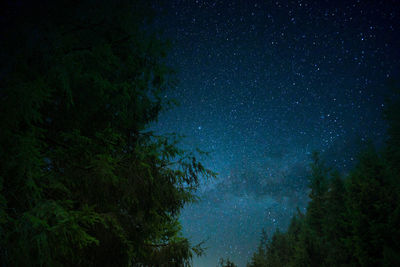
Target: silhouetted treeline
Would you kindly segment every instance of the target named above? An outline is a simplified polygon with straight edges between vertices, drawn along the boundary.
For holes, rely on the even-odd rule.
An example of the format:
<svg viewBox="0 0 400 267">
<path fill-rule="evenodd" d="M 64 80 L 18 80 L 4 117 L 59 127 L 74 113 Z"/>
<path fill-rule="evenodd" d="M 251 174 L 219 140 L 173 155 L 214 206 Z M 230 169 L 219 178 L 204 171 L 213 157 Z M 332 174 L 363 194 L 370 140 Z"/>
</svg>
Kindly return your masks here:
<svg viewBox="0 0 400 267">
<path fill-rule="evenodd" d="M 376 151 L 371 144 L 359 157 L 357 166 L 345 176 L 324 165 L 317 153 L 313 154 L 313 162 L 311 166 L 310 191 L 310 201 L 304 215 L 299 211 L 292 219 L 286 233 L 277 231 L 268 239 L 264 231 L 258 248 L 247 267 L 270 266 L 400 266 L 400 111 L 399 92 L 397 88 L 395 99 L 386 111 L 385 116 L 389 123 L 387 146 L 381 151 Z"/>
</svg>

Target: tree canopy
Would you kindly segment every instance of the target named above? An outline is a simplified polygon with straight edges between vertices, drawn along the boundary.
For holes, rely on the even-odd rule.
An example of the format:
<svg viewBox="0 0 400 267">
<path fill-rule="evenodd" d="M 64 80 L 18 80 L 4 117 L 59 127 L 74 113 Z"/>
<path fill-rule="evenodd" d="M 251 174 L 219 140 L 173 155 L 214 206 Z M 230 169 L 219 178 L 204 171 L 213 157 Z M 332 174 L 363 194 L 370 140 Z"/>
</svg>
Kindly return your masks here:
<svg viewBox="0 0 400 267">
<path fill-rule="evenodd" d="M 157 120 L 159 113 L 170 105 L 164 100 L 163 92 L 175 85 L 174 71 L 164 62 L 169 44 L 156 35 L 150 24 L 151 10 L 145 1 L 42 1 L 38 3 L 23 2 L 11 3 L 4 13 L 1 31 L 5 42 L 1 42 L 0 100 L 0 255 L 2 264 L 8 266 L 111 266 L 180 266 L 189 264 L 193 253 L 202 254 L 201 246 L 192 246 L 182 234 L 178 216 L 184 204 L 195 200 L 194 194 L 201 176 L 210 177 L 215 175 L 196 160 L 195 155 L 179 148 L 179 138 L 175 136 L 160 136 L 146 130 L 149 124 Z"/>
</svg>

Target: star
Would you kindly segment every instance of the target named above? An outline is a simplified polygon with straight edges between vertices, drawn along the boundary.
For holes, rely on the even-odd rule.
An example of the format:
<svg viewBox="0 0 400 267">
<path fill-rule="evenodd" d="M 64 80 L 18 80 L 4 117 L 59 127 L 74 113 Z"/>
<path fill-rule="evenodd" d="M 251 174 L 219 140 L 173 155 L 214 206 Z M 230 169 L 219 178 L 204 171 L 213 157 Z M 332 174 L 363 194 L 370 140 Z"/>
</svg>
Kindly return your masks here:
<svg viewBox="0 0 400 267">
<path fill-rule="evenodd" d="M 212 152 L 204 164 L 220 175 L 216 181 L 205 181 L 199 193 L 201 201 L 183 210 L 181 218 L 184 234 L 199 242 L 212 235 L 205 245 L 210 248 L 205 256 L 194 260 L 194 266 L 215 266 L 222 255 L 234 253 L 229 244 L 248 258 L 232 255 L 233 260 L 240 266 L 244 266 L 255 249 L 263 226 L 270 234 L 278 227 L 284 231 L 297 206 L 304 211 L 308 200 L 307 171 L 312 151 L 319 150 L 328 163 L 335 163 L 344 171 L 349 169 L 358 151 L 353 138 L 358 136 L 379 142 L 384 139 L 385 122 L 382 118 L 383 103 L 390 90 L 385 85 L 388 78 L 393 77 L 400 65 L 398 49 L 399 13 L 397 7 L 388 18 L 384 11 L 394 9 L 384 1 L 371 2 L 368 12 L 358 5 L 345 2 L 329 7 L 322 1 L 299 2 L 295 1 L 256 1 L 257 5 L 241 1 L 182 1 L 165 1 L 163 14 L 172 14 L 159 17 L 159 24 L 173 43 L 169 64 L 178 70 L 179 85 L 166 95 L 183 103 L 178 109 L 171 109 L 159 118 L 159 130 L 165 132 L 179 132 L 186 136 L 188 145 Z M 263 214 L 267 208 L 276 222 L 269 221 Z M 240 198 L 244 204 L 231 209 Z"/>
</svg>

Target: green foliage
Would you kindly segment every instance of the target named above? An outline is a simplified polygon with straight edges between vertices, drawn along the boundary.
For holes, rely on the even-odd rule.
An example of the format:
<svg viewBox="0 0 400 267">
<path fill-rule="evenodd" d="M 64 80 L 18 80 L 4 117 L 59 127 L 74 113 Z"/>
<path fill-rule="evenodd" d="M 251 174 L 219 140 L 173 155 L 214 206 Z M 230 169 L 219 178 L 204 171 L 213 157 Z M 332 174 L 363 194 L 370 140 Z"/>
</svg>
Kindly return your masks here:
<svg viewBox="0 0 400 267">
<path fill-rule="evenodd" d="M 265 229 L 262 229 L 262 231 L 259 245 L 257 250 L 253 255 L 251 261 L 247 266 L 250 267 L 256 267 L 265 266 L 266 262 L 266 252 L 268 248 L 268 237 L 266 232 Z"/>
<path fill-rule="evenodd" d="M 333 172 L 330 181 L 329 190 L 326 194 L 327 205 L 326 206 L 326 213 L 323 219 L 323 225 L 324 241 L 327 253 L 326 261 L 328 266 L 341 265 L 351 261 L 351 256 L 346 246 L 346 241 L 345 237 L 350 234 L 348 212 L 345 205 L 346 197 L 346 191 L 343 179 L 338 172 Z"/>
<path fill-rule="evenodd" d="M 324 166 L 317 154 L 313 154 L 313 163 L 311 167 L 310 192 L 310 201 L 305 215 L 298 213 L 292 220 L 287 232 L 282 233 L 277 230 L 269 241 L 263 238 L 248 267 L 265 266 L 400 266 L 400 187 L 399 156 L 400 146 L 398 140 L 399 133 L 398 98 L 385 113 L 390 125 L 387 146 L 382 152 L 377 152 L 372 146 L 360 155 L 358 163 L 354 169 L 344 178 L 337 172 L 332 172 Z"/>
<path fill-rule="evenodd" d="M 364 266 L 369 264 L 376 265 L 383 265 L 383 252 L 385 247 L 390 245 L 394 229 L 388 227 L 389 221 L 393 213 L 399 205 L 399 191 L 395 190 L 398 180 L 394 178 L 393 173 L 389 165 L 375 151 L 371 150 L 361 156 L 359 164 L 350 175 L 347 181 L 347 206 L 352 236 L 348 240 L 348 245 L 358 261 L 360 265 Z"/>
<path fill-rule="evenodd" d="M 143 1 L 88 1 L 75 2 L 63 1 L 45 1 L 39 7 L 24 3 L 15 15 L 10 13 L 8 30 L 3 33 L 8 41 L 2 44 L 2 56 L 7 59 L 1 67 L 0 91 L 0 252 L 2 264 L 9 266 L 152 266 L 180 266 L 189 264 L 193 253 L 202 254 L 201 246 L 193 246 L 180 234 L 181 230 L 177 217 L 184 204 L 195 200 L 193 193 L 199 183 L 199 176 L 211 177 L 215 175 L 197 161 L 192 153 L 179 149 L 179 137 L 159 136 L 145 130 L 149 123 L 156 121 L 159 113 L 170 105 L 163 101 L 163 92 L 175 84 L 174 73 L 163 61 L 168 44 L 149 31 L 148 19 L 150 10 Z"/>
</svg>

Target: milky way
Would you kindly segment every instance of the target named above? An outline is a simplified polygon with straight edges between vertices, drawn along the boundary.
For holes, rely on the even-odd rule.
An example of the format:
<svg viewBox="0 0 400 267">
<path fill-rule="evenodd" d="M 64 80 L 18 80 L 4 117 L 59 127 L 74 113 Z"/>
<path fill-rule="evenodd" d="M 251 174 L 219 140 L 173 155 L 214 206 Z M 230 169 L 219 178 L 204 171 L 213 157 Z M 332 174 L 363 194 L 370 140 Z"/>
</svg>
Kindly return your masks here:
<svg viewBox="0 0 400 267">
<path fill-rule="evenodd" d="M 165 93 L 165 98 L 176 98 L 181 105 L 163 114 L 155 127 L 159 132 L 175 132 L 186 135 L 183 147 L 197 147 L 213 153 L 204 160 L 207 167 L 219 173 L 217 180 L 206 182 L 199 190 L 200 202 L 186 207 L 181 217 L 185 235 L 194 243 L 206 240 L 207 255 L 194 260 L 194 266 L 216 266 L 219 257 L 229 257 L 242 267 L 255 250 L 263 227 L 271 234 L 277 227 L 284 230 L 297 207 L 303 210 L 307 202 L 307 175 L 311 152 L 318 149 L 329 164 L 345 173 L 353 164 L 357 152 L 364 142 L 372 140 L 378 145 L 384 141 L 385 125 L 382 116 L 386 97 L 390 97 L 389 79 L 399 77 L 399 4 L 394 1 L 163 1 L 155 4 L 158 14 L 156 24 L 173 43 L 168 60 L 178 73 L 179 86 Z"/>
</svg>

